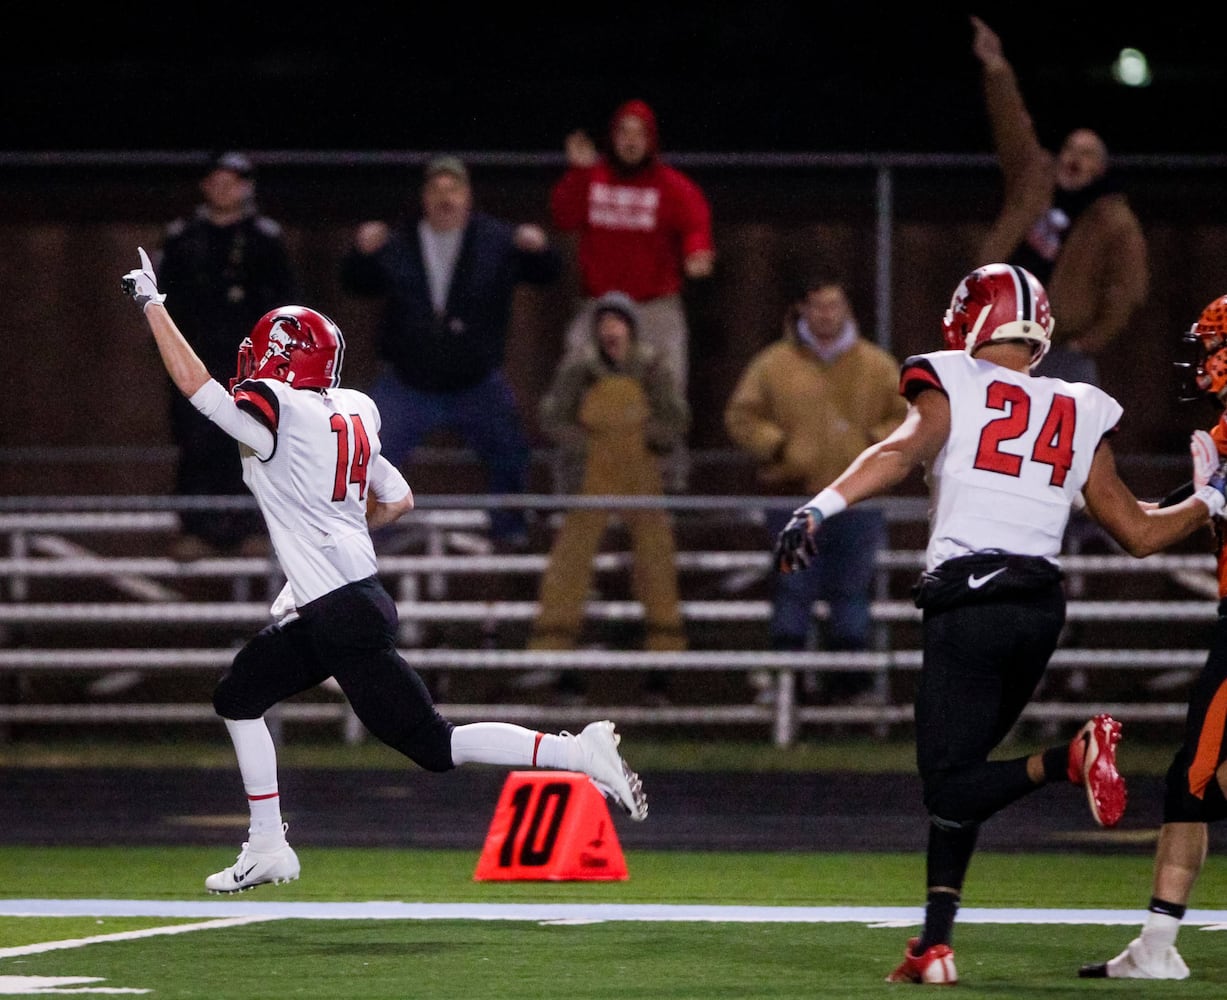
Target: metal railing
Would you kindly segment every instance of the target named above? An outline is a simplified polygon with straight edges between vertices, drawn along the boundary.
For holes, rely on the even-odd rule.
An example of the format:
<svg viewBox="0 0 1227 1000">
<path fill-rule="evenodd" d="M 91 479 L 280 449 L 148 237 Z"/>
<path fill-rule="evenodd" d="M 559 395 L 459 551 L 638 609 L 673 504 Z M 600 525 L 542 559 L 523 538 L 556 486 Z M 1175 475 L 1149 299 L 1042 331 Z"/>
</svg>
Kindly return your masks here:
<svg viewBox="0 0 1227 1000">
<path fill-rule="evenodd" d="M 451 592 L 461 577 L 501 575 L 537 578 L 548 563 L 546 553 L 503 555 L 481 550 L 487 508 L 502 503 L 556 512 L 571 507 L 664 506 L 698 519 L 724 518 L 734 528 L 761 531 L 763 509 L 782 501 L 763 497 L 435 497 L 405 521 L 421 553 L 380 555 L 380 574 L 393 585 L 402 622 L 402 656 L 423 672 L 556 670 L 758 674 L 770 678 L 766 689 L 737 703 L 592 706 L 629 724 L 762 726 L 780 746 L 794 741 L 803 725 L 854 724 L 887 727 L 911 722 L 911 705 L 892 691 L 892 681 L 918 671 L 921 652 L 899 636 L 898 627 L 918 624 L 920 614 L 891 581 L 904 572 L 910 580 L 924 563 L 922 550 L 890 548 L 878 559 L 881 598 L 872 604 L 872 617 L 886 632 L 884 647 L 864 652 L 777 652 L 764 648 L 709 648 L 670 653 L 617 649 L 555 651 L 473 648 L 421 648 L 418 627 L 433 624 L 531 623 L 539 610 L 534 600 L 457 600 Z M 0 562 L 9 600 L 0 606 L 0 630 L 11 638 L 0 646 L 0 677 L 139 675 L 146 678 L 224 669 L 233 655 L 233 635 L 205 648 L 175 641 L 185 628 L 257 629 L 268 621 L 268 600 L 251 597 L 253 579 L 273 594 L 282 581 L 275 562 L 261 558 L 217 558 L 186 562 L 134 552 L 177 530 L 176 498 L 74 498 L 5 501 L 0 507 L 0 534 L 9 553 Z M 1062 561 L 1070 579 L 1158 576 L 1201 594 L 1199 600 L 1070 599 L 1069 623 L 1149 623 L 1154 627 L 1213 623 L 1213 560 L 1210 555 L 1156 555 L 1140 560 L 1119 554 L 1067 554 Z M 726 596 L 685 598 L 689 578 L 739 579 L 735 591 L 765 579 L 772 569 L 764 548 L 679 550 L 676 555 L 686 624 L 718 623 L 764 634 L 771 601 Z M 19 683 L 17 697 L 0 698 L 0 726 L 206 722 L 215 718 L 208 703 L 54 703 L 23 697 Z M 1119 648 L 1076 646 L 1059 649 L 1050 666 L 1056 673 L 1194 671 L 1204 662 L 1205 649 L 1129 646 L 1126 638 Z M 877 697 L 857 705 L 808 705 L 798 699 L 799 676 L 864 671 L 878 678 Z M 441 699 L 441 710 L 454 720 L 501 719 L 567 724 L 575 720 L 575 706 L 493 703 L 450 703 Z M 284 720 L 340 722 L 347 740 L 363 734 L 343 700 L 284 703 L 275 713 Z M 1185 703 L 1132 699 L 1111 707 L 1125 718 L 1169 722 L 1183 718 Z M 591 600 L 586 611 L 593 622 L 637 622 L 643 611 L 634 600 Z M 1077 718 L 1088 710 L 1083 702 L 1058 698 L 1032 703 L 1025 717 L 1049 722 Z M 923 521 L 927 502 L 918 498 L 899 498 L 878 504 L 893 525 Z M 187 598 L 179 589 L 192 582 L 232 583 L 234 600 Z M 596 573 L 622 573 L 631 563 L 625 552 L 601 552 L 594 561 Z M 100 554 L 78 541 L 124 535 L 124 555 Z M 115 628 L 140 634 L 141 646 L 120 645 L 109 634 Z M 31 592 L 52 583 L 63 590 L 53 600 Z M 22 632 L 44 637 L 35 643 L 10 639 Z M 95 590 L 87 597 L 71 592 L 73 584 Z M 231 506 L 247 498 L 229 498 L 215 502 Z M 827 608 L 819 601 L 814 612 L 821 620 Z M 463 534 L 470 544 L 452 544 Z"/>
</svg>

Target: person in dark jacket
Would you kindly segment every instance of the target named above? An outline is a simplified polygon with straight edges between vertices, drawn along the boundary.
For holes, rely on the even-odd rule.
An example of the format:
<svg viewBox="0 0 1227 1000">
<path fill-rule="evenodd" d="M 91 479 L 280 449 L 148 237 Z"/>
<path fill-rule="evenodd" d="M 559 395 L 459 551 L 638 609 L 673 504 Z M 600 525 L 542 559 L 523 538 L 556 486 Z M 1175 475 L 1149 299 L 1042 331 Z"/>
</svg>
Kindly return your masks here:
<svg viewBox="0 0 1227 1000">
<path fill-rule="evenodd" d="M 167 227 L 156 265 L 164 290 L 182 304 L 182 332 L 214 378 L 226 385 L 234 374 L 234 358 L 240 343 L 261 316 L 283 303 L 299 300 L 299 288 L 279 223 L 257 211 L 255 171 L 251 158 L 240 152 L 226 152 L 214 157 L 199 184 L 204 199 L 191 216 L 176 219 Z M 233 440 L 200 414 L 177 392 L 172 392 L 170 408 L 172 435 L 180 453 L 174 491 L 179 496 L 218 495 L 249 496 Z M 171 554 L 182 559 L 205 557 L 223 551 L 259 556 L 271 551 L 259 512 L 253 509 L 185 511 L 180 515 L 182 534 L 173 544 Z"/>
<path fill-rule="evenodd" d="M 428 434 L 444 428 L 456 431 L 485 466 L 490 494 L 520 494 L 526 487 L 531 454 L 522 417 L 504 369 L 506 338 L 517 284 L 548 284 L 560 275 L 562 260 L 541 226 L 530 224 L 515 225 L 474 209 L 469 174 L 461 159 L 444 155 L 428 162 L 421 191 L 421 216 L 391 226 L 378 220 L 361 224 L 341 266 L 343 289 L 358 296 L 384 296 L 387 302 L 377 348 L 383 367 L 370 392 L 382 413 L 384 454 L 399 467 Z M 513 548 L 524 542 L 524 519 L 521 511 L 496 509 L 490 515 L 493 542 Z"/>
</svg>

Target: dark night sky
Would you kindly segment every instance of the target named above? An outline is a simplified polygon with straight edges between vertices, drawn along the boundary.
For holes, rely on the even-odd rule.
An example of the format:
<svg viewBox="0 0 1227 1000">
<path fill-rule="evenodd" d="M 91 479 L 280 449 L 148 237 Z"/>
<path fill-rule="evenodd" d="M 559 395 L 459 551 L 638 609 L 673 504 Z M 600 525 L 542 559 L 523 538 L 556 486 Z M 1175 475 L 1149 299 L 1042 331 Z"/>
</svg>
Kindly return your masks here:
<svg viewBox="0 0 1227 1000">
<path fill-rule="evenodd" d="M 530 4 L 428 6 L 332 5 L 319 9 L 213 4 L 185 14 L 178 6 L 135 3 L 68 13 L 54 6 L 8 15 L 6 56 L 0 74 L 4 150 L 192 150 L 227 147 L 273 150 L 463 150 L 555 152 L 574 126 L 600 132 L 619 101 L 637 95 L 657 106 L 666 151 L 988 152 L 988 143 L 966 13 L 849 13 L 850 5 L 801 4 L 601 5 L 601 16 L 551 12 Z M 1020 5 L 987 20 L 999 31 L 1045 142 L 1054 144 L 1076 124 L 1098 128 L 1117 153 L 1227 153 L 1227 128 L 1216 125 L 1227 105 L 1227 66 L 1221 41 L 1227 14 L 1148 14 L 1036 13 L 1038 8 Z M 1149 89 L 1128 91 L 1110 82 L 1107 69 L 1116 51 L 1128 44 L 1148 52 L 1156 78 Z"/>
</svg>

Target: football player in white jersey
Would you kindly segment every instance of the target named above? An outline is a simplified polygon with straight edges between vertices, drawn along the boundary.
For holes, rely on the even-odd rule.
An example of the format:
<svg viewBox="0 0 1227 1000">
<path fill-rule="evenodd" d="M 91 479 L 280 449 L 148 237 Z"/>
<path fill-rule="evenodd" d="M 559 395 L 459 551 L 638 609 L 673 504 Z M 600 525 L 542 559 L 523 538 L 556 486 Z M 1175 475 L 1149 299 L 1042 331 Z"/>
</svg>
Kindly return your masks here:
<svg viewBox="0 0 1227 1000">
<path fill-rule="evenodd" d="M 276 703 L 334 677 L 368 731 L 427 770 L 440 772 L 473 762 L 585 772 L 608 799 L 637 821 L 647 818 L 647 801 L 640 780 L 618 753 L 619 738 L 611 721 L 592 722 L 578 734 L 546 734 L 498 721 L 455 726 L 439 714 L 423 682 L 398 653 L 396 605 L 380 583 L 370 530 L 393 521 L 413 508 L 413 494 L 400 472 L 380 455 L 380 414 L 369 396 L 339 386 L 344 350 L 342 332 L 328 317 L 303 306 L 285 306 L 264 315 L 238 349 L 238 374 L 229 391 L 213 379 L 179 331 L 166 308 L 147 254 L 139 249 L 141 266 L 125 275 L 121 285 L 142 310 L 170 377 L 193 405 L 235 439 L 241 452 L 245 481 L 258 502 L 287 585 L 273 605 L 274 622 L 245 643 L 216 687 L 213 703 L 231 735 L 251 812 L 249 837 L 235 863 L 204 880 L 210 892 L 237 892 L 264 883 L 297 879 L 300 863 L 287 841 L 281 816 L 275 749 L 262 715 Z"/>
<path fill-rule="evenodd" d="M 823 519 L 899 484 L 917 465 L 924 468 L 931 498 L 927 564 L 914 593 L 923 614 L 923 663 L 915 706 L 917 761 L 930 820 L 927 855 L 928 894 L 922 935 L 909 941 L 903 961 L 887 978 L 891 982 L 950 983 L 958 981 L 950 940 L 979 825 L 1012 802 L 1050 781 L 1069 781 L 1084 788 L 1093 818 L 1103 827 L 1117 824 L 1126 806 L 1126 788 L 1114 762 L 1121 725 L 1107 715 L 1096 715 L 1069 743 L 1009 761 L 987 759 L 1020 717 L 1046 668 L 1066 620 L 1059 552 L 1072 506 L 1084 502 L 1088 511 L 1132 556 L 1145 556 L 1185 538 L 1224 510 L 1224 477 L 1221 465 L 1195 494 L 1168 508 L 1140 502 L 1119 478 L 1109 440 L 1123 412 L 1119 403 L 1096 386 L 1030 375 L 1049 347 L 1053 321 L 1045 289 L 1022 267 L 994 263 L 971 271 L 957 287 L 943 322 L 946 350 L 910 357 L 902 367 L 900 391 L 909 401 L 908 415 L 896 433 L 863 451 L 836 480 L 797 511 L 775 542 L 776 565 L 784 573 L 806 569 Z"/>
</svg>

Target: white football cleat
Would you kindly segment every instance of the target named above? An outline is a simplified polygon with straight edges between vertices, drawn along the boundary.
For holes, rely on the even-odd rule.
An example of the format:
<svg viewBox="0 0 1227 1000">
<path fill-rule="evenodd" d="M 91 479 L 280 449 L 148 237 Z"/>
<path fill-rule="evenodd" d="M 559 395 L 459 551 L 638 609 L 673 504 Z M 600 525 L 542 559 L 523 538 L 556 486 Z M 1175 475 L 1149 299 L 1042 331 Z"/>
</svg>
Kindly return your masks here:
<svg viewBox="0 0 1227 1000">
<path fill-rule="evenodd" d="M 1189 969 L 1174 946 L 1155 952 L 1148 948 L 1140 937 L 1133 940 L 1123 952 L 1106 962 L 1082 966 L 1078 973 L 1081 978 L 1123 978 L 1161 980 L 1182 980 L 1189 977 Z"/>
<path fill-rule="evenodd" d="M 606 798 L 610 799 L 635 821 L 645 821 L 648 812 L 647 799 L 642 787 L 642 781 L 621 756 L 617 750 L 621 738 L 611 721 L 590 722 L 575 738 L 582 754 L 582 768 Z"/>
<path fill-rule="evenodd" d="M 251 849 L 245 842 L 234 864 L 206 878 L 205 887 L 211 893 L 232 893 L 244 891 L 265 883 L 277 884 L 298 880 L 300 873 L 300 863 L 295 853 L 288 843 L 270 852 L 258 852 Z"/>
</svg>

